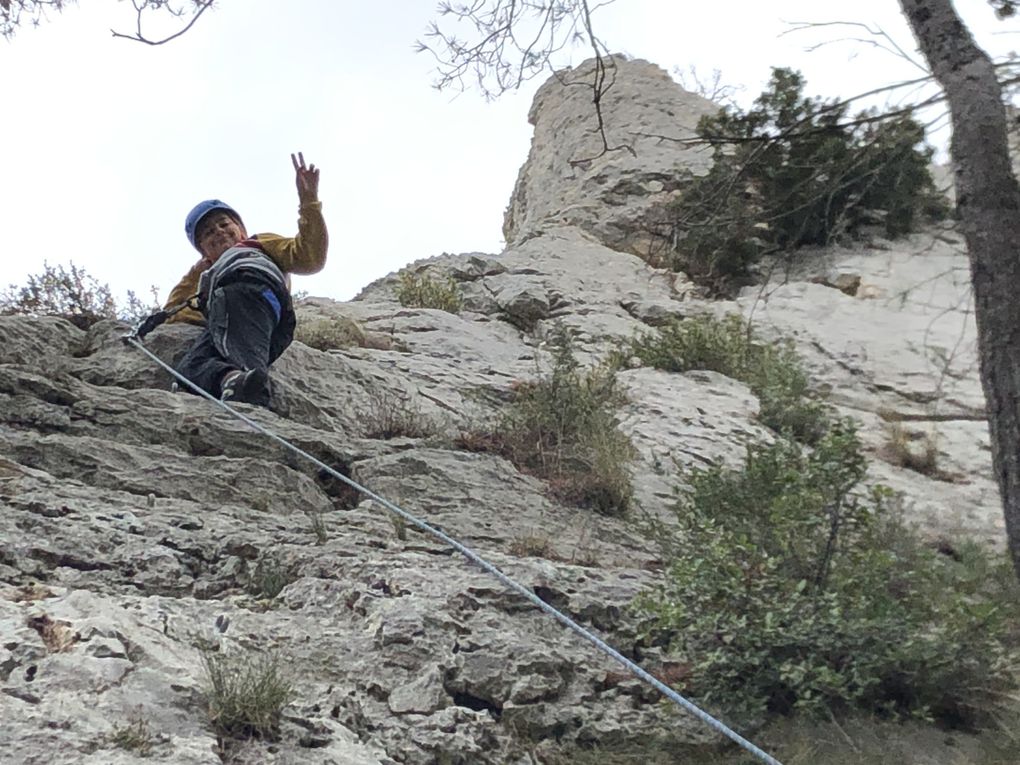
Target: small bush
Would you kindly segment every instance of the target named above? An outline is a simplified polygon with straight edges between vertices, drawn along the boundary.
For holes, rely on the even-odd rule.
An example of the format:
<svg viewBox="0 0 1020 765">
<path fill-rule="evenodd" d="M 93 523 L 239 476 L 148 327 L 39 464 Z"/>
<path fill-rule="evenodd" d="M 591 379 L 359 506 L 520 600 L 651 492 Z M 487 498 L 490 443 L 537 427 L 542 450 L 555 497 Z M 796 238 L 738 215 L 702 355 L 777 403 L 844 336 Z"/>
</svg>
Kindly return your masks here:
<svg viewBox="0 0 1020 765">
<path fill-rule="evenodd" d="M 433 419 L 423 414 L 418 406 L 412 403 L 409 394 L 381 389 L 374 389 L 370 391 L 368 403 L 361 409 L 360 418 L 365 438 L 386 440 L 399 437 L 423 438 L 435 435 L 441 430 L 440 425 Z"/>
<path fill-rule="evenodd" d="M 696 469 L 685 476 L 689 489 L 676 503 L 677 529 L 658 528 L 668 561 L 666 585 L 640 602 L 670 638 L 671 647 L 691 668 L 688 691 L 707 704 L 718 706 L 745 721 L 761 720 L 767 713 L 801 712 L 826 715 L 849 707 L 894 717 L 916 716 L 960 727 L 978 726 L 1016 685 L 1017 652 L 1009 632 L 1020 617 L 1017 588 L 1005 562 L 992 562 L 973 545 L 958 553 L 961 563 L 930 550 L 903 524 L 887 489 L 861 496 L 859 485 L 867 469 L 853 425 L 836 422 L 809 455 L 789 440 L 750 448 L 743 470 Z"/>
<path fill-rule="evenodd" d="M 155 741 L 149 729 L 147 721 L 143 719 L 137 719 L 123 726 L 115 726 L 111 732 L 106 737 L 107 742 L 116 747 L 133 752 L 144 758 L 151 754 Z"/>
<path fill-rule="evenodd" d="M 306 322 L 299 322 L 295 330 L 295 339 L 312 348 L 322 351 L 353 347 L 364 347 L 366 340 L 365 334 L 358 324 L 352 320 L 342 316 L 335 316 L 330 318 L 316 319 Z"/>
<path fill-rule="evenodd" d="M 515 537 L 511 543 L 509 549 L 512 554 L 521 557 L 536 557 L 550 559 L 559 559 L 555 552 L 551 539 L 545 533 L 534 532 Z"/>
<path fill-rule="evenodd" d="M 887 765 L 898 762 L 907 765 L 1014 765 L 1020 761 L 1020 746 L 1012 735 L 987 734 L 962 739 L 923 722 L 882 721 L 869 716 L 851 716 L 842 720 L 778 719 L 750 735 L 755 744 L 786 765 Z M 650 735 L 637 740 L 607 743 L 601 746 L 589 742 L 579 743 L 547 741 L 540 745 L 542 765 L 758 765 L 760 761 L 730 742 L 695 745 L 684 742 L 660 741 Z"/>
<path fill-rule="evenodd" d="M 698 369 L 715 371 L 748 384 L 760 401 L 760 419 L 766 426 L 806 443 L 814 443 L 825 433 L 828 417 L 822 403 L 809 399 L 809 384 L 800 359 L 790 342 L 771 345 L 759 343 L 750 328 L 735 314 L 720 320 L 709 317 L 691 318 L 664 326 L 656 333 L 633 339 L 627 353 L 638 358 L 644 363 L 666 371 L 683 372 Z"/>
<path fill-rule="evenodd" d="M 552 340 L 553 364 L 551 371 L 534 382 L 518 386 L 513 401 L 490 434 L 463 434 L 459 442 L 466 447 L 501 453 L 520 469 L 547 480 L 552 493 L 562 501 L 609 515 L 622 515 L 629 506 L 632 490 L 627 464 L 633 456 L 633 448 L 628 438 L 616 428 L 615 410 L 624 400 L 616 385 L 615 371 L 609 365 L 585 371 L 580 369 L 568 339 L 561 335 Z"/>
<path fill-rule="evenodd" d="M 938 465 L 938 448 L 933 436 L 921 433 L 910 433 L 901 423 L 895 422 L 889 425 L 887 442 L 882 450 L 882 455 L 891 463 L 897 466 L 906 468 L 930 477 L 942 477 Z"/>
<path fill-rule="evenodd" d="M 849 119 L 847 104 L 803 96 L 804 78 L 792 70 L 776 68 L 769 85 L 746 113 L 732 106 L 700 121 L 697 133 L 716 148 L 709 174 L 688 179 L 669 210 L 672 221 L 669 233 L 676 254 L 673 266 L 687 272 L 697 281 L 723 293 L 729 281 L 742 279 L 763 253 L 809 245 L 826 245 L 835 240 L 858 235 L 866 226 L 881 226 L 887 237 L 898 237 L 915 230 L 922 221 L 945 218 L 949 205 L 937 192 L 929 169 L 933 149 L 924 145 L 924 127 L 907 116 L 881 118 L 871 111 Z"/>
<path fill-rule="evenodd" d="M 84 270 L 70 263 L 66 269 L 61 265 L 52 266 L 45 262 L 43 272 L 37 275 L 30 275 L 25 286 L 10 285 L 7 289 L 0 291 L 0 315 L 35 315 L 58 316 L 66 319 L 81 329 L 86 329 L 102 319 L 117 319 L 135 323 L 160 308 L 153 289 L 153 304 L 146 306 L 134 293 L 129 291 L 125 306 L 118 306 L 111 293 L 109 286 L 98 281 Z"/>
<path fill-rule="evenodd" d="M 329 540 L 329 534 L 325 519 L 325 513 L 313 510 L 308 512 L 311 530 L 315 536 L 317 545 L 323 545 Z"/>
<path fill-rule="evenodd" d="M 736 174 L 733 158 L 717 156 L 708 174 L 697 177 L 689 174 L 666 213 L 673 243 L 673 254 L 654 264 L 685 272 L 694 283 L 708 288 L 712 295 L 725 295 L 732 291 L 731 285 L 739 282 L 747 276 L 752 265 L 760 260 L 763 254 L 772 250 L 768 241 L 767 225 L 761 221 L 766 215 L 752 186 Z"/>
<path fill-rule="evenodd" d="M 455 314 L 462 309 L 463 302 L 459 285 L 452 277 L 434 278 L 427 273 L 416 275 L 405 271 L 400 274 L 396 294 L 399 301 L 404 307 L 431 308 Z"/>
<path fill-rule="evenodd" d="M 397 539 L 403 542 L 406 542 L 408 538 L 407 529 L 408 529 L 407 520 L 402 516 L 394 513 L 390 513 L 389 516 L 392 528 Z"/>
<path fill-rule="evenodd" d="M 281 712 L 294 696 L 292 685 L 284 672 L 277 656 L 261 653 L 239 653 L 228 656 L 204 651 L 203 659 L 207 682 L 206 692 L 210 719 L 216 731 L 222 735 L 237 738 L 275 739 L 278 735 Z"/>
<path fill-rule="evenodd" d="M 248 591 L 253 596 L 270 600 L 276 598 L 284 588 L 294 580 L 287 568 L 270 557 L 263 556 L 259 558 L 253 570 L 249 572 Z"/>
</svg>

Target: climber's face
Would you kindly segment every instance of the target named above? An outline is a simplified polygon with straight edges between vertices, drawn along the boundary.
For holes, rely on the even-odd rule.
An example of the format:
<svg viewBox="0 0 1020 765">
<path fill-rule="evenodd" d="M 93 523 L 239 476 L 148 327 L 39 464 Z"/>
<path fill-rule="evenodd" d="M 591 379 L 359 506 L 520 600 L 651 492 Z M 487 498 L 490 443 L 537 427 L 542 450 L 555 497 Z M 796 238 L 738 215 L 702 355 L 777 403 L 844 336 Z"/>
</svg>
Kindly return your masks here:
<svg viewBox="0 0 1020 765">
<path fill-rule="evenodd" d="M 205 259 L 210 263 L 215 263 L 224 252 L 242 240 L 247 236 L 243 225 L 224 211 L 220 210 L 211 213 L 201 220 L 196 235 L 196 242 Z"/>
</svg>

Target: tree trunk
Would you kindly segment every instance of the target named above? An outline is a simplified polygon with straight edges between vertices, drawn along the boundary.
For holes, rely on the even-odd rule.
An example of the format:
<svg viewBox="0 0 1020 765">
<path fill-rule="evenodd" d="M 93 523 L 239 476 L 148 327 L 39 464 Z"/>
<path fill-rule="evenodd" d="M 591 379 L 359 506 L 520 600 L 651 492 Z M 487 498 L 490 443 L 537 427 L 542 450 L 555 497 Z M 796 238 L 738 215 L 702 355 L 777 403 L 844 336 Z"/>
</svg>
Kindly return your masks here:
<svg viewBox="0 0 1020 765">
<path fill-rule="evenodd" d="M 990 57 L 978 47 L 949 0 L 898 0 L 933 73 L 947 95 L 952 121 L 951 153 L 954 169 L 959 225 L 967 245 L 974 293 L 981 377 L 987 404 L 993 467 L 1002 498 L 1009 549 L 1017 574 L 1020 578 L 1020 188 L 1012 170 L 1007 138 L 1007 119 L 1001 91 Z"/>
</svg>

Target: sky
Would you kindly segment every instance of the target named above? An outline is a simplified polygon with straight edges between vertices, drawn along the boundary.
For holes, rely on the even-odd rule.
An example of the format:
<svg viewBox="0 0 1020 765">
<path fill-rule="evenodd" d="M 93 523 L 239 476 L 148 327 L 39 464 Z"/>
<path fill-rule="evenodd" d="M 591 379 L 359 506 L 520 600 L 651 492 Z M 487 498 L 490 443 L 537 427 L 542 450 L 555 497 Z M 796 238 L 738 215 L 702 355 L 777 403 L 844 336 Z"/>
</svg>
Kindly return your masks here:
<svg viewBox="0 0 1020 765">
<path fill-rule="evenodd" d="M 434 59 L 413 49 L 437 11 L 432 0 L 221 0 L 186 35 L 156 48 L 112 37 L 109 30 L 132 31 L 135 12 L 123 0 L 88 0 L 0 42 L 0 66 L 5 73 L 0 125 L 0 218 L 6 247 L 0 257 L 0 285 L 19 284 L 48 264 L 76 263 L 121 296 L 129 289 L 146 296 L 153 285 L 162 300 L 198 257 L 183 233 L 184 217 L 197 201 L 218 197 L 239 210 L 250 232 L 296 233 L 297 199 L 289 153 L 298 151 L 321 168 L 320 193 L 331 241 L 327 267 L 318 275 L 295 278 L 295 289 L 347 301 L 367 284 L 414 261 L 447 252 L 501 252 L 502 217 L 532 137 L 527 112 L 543 76 L 493 102 L 474 92 L 436 92 Z M 793 22 L 853 21 L 882 29 L 908 53 L 916 47 L 894 0 L 859 0 L 852 4 L 802 0 L 691 2 L 683 0 L 618 0 L 597 10 L 592 22 L 610 50 L 653 61 L 669 71 L 693 67 L 706 76 L 717 68 L 745 105 L 762 90 L 773 65 L 803 70 L 810 94 L 846 97 L 921 74 L 914 65 L 877 47 L 838 38 L 867 36 L 863 29 L 831 26 L 791 32 Z M 985 0 L 957 0 L 956 6 L 986 51 L 1003 56 L 1019 44 L 1020 21 L 998 22 Z M 579 48 L 562 52 L 557 66 L 580 63 L 589 51 Z"/>
</svg>

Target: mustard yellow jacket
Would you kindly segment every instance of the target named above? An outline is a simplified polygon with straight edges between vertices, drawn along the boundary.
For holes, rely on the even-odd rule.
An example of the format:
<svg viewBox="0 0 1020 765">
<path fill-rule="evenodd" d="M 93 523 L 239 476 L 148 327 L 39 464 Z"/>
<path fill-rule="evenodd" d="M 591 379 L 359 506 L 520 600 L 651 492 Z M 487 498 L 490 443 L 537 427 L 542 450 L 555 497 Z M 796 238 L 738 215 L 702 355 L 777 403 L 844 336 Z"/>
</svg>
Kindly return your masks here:
<svg viewBox="0 0 1020 765">
<path fill-rule="evenodd" d="M 293 239 L 270 233 L 262 233 L 250 238 L 269 256 L 284 273 L 315 274 L 325 266 L 328 244 L 328 234 L 321 209 L 321 202 L 307 202 L 299 206 L 298 234 Z M 197 292 L 200 275 L 212 265 L 203 256 L 187 273 L 170 293 L 164 309 L 170 309 L 184 302 Z M 183 322 L 204 325 L 206 320 L 200 312 L 189 307 L 182 309 L 167 322 Z"/>
</svg>

